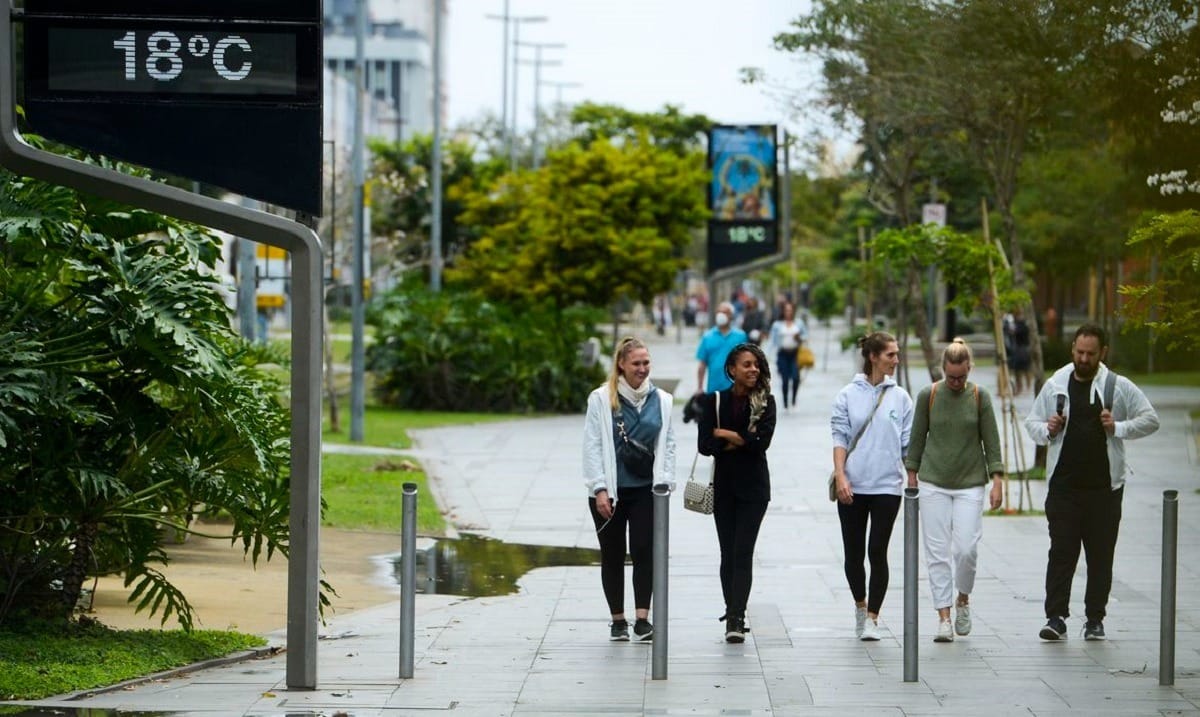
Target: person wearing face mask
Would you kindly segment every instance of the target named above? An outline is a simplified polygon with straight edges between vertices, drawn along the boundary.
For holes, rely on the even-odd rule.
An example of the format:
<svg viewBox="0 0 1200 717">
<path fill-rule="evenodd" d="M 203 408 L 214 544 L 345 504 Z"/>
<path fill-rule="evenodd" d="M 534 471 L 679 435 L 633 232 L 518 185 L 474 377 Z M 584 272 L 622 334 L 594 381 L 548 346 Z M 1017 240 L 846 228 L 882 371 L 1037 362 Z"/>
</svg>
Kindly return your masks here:
<svg viewBox="0 0 1200 717">
<path fill-rule="evenodd" d="M 730 302 L 723 302 L 718 307 L 714 317 L 715 326 L 703 334 L 695 356 L 699 361 L 697 375 L 697 393 L 705 392 L 709 393 L 728 389 L 733 383 L 724 370 L 726 360 L 734 346 L 748 341 L 746 333 L 733 326 L 734 308 Z"/>
<path fill-rule="evenodd" d="M 1081 548 L 1087 556 L 1087 584 L 1084 599 L 1086 621 L 1083 635 L 1085 640 L 1106 640 L 1103 623 L 1112 582 L 1112 567 L 1121 515 L 1124 483 L 1128 472 L 1123 441 L 1151 435 L 1160 426 L 1157 414 L 1142 391 L 1132 381 L 1111 371 L 1103 362 L 1108 349 L 1106 332 L 1096 324 L 1085 324 L 1076 331 L 1072 345 L 1072 363 L 1060 368 L 1043 386 L 1024 425 L 1035 443 L 1047 446 L 1046 471 L 1048 486 L 1045 508 L 1050 541 L 1045 583 L 1046 594 L 1044 609 L 1047 622 L 1038 635 L 1047 641 L 1066 639 L 1071 587 Z"/>
<path fill-rule="evenodd" d="M 635 641 L 652 641 L 653 628 L 649 620 L 653 579 L 653 484 L 664 483 L 674 490 L 675 441 L 671 422 L 673 395 L 654 386 L 650 379 L 650 353 L 642 341 L 628 336 L 618 343 L 608 381 L 593 391 L 588 400 L 583 441 L 583 478 L 588 491 L 588 506 L 595 525 L 601 553 L 601 583 L 611 616 L 610 641 L 630 641 L 630 628 L 624 609 L 626 541 L 627 534 L 634 590 L 635 620 L 632 630 Z"/>
<path fill-rule="evenodd" d="M 760 527 L 770 499 L 770 479 L 766 452 L 770 445 L 776 425 L 776 406 L 771 391 L 769 364 L 761 348 L 751 342 L 735 346 L 728 356 L 721 371 L 729 377 L 731 387 L 705 398 L 706 405 L 698 426 L 698 453 L 714 457 L 714 518 L 720 549 L 719 572 L 725 606 L 725 640 L 731 643 L 743 643 L 746 637 L 745 614 L 751 587 L 754 550 Z"/>
</svg>

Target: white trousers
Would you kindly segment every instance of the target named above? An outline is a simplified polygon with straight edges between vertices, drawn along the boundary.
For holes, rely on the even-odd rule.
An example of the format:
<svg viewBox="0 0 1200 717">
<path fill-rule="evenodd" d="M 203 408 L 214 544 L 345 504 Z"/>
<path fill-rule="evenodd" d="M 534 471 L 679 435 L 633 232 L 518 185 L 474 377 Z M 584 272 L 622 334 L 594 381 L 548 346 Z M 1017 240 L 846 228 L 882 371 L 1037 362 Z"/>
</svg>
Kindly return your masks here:
<svg viewBox="0 0 1200 717">
<path fill-rule="evenodd" d="M 951 607 L 954 603 L 954 587 L 960 593 L 969 595 L 974 587 L 977 559 L 977 546 L 982 534 L 982 511 L 986 487 L 982 486 L 963 489 L 947 489 L 921 482 L 920 487 L 920 519 L 924 540 L 928 577 L 934 606 L 938 609 Z"/>
</svg>

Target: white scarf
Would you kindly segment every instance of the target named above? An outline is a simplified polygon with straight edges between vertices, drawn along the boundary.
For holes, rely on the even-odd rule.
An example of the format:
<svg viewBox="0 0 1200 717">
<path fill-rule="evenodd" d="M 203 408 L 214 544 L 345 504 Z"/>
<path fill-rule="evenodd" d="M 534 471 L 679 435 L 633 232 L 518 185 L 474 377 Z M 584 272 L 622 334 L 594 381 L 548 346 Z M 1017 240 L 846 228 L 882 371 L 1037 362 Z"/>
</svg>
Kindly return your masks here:
<svg viewBox="0 0 1200 717">
<path fill-rule="evenodd" d="M 628 383 L 623 375 L 618 375 L 617 386 L 618 394 L 624 398 L 640 412 L 641 409 L 647 397 L 653 388 L 651 382 L 647 377 L 638 388 L 634 388 Z"/>
</svg>

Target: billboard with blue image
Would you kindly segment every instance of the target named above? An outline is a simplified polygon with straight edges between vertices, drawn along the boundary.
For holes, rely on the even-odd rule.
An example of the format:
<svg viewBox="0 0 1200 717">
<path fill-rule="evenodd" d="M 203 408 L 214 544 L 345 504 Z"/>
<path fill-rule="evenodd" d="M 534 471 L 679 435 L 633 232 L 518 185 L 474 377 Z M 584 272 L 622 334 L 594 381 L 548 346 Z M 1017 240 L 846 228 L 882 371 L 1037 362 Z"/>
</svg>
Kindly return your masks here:
<svg viewBox="0 0 1200 717">
<path fill-rule="evenodd" d="M 750 126 L 715 126 L 710 130 L 709 161 L 712 172 L 709 196 L 713 220 L 734 222 L 747 220 L 776 221 L 776 128 L 772 125 L 754 125 Z"/>
</svg>

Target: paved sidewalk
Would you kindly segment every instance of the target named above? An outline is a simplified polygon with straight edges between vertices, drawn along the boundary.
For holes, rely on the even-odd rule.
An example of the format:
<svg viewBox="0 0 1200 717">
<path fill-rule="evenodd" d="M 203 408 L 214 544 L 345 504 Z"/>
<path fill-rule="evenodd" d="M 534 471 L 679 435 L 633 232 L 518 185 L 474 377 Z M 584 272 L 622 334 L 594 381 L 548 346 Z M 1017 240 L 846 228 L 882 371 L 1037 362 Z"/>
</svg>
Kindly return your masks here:
<svg viewBox="0 0 1200 717">
<path fill-rule="evenodd" d="M 1200 470 L 1188 463 L 1186 410 L 1200 404 L 1200 390 L 1146 390 L 1163 420 L 1158 434 L 1129 444 L 1129 460 L 1137 473 L 1128 484 L 1105 642 L 1083 642 L 1081 617 L 1072 618 L 1067 642 L 1045 643 L 1038 639 L 1047 543 L 1044 517 L 986 517 L 973 605 L 974 631 L 950 644 L 932 643 L 935 618 L 921 566 L 919 681 L 903 682 L 903 520 L 898 522 L 891 549 L 892 584 L 882 613 L 883 641 L 871 644 L 854 641 L 852 605 L 845 583 L 836 513 L 824 495 L 830 455 L 828 412 L 833 396 L 854 369 L 855 357 L 837 351 L 826 328 L 814 330 L 818 368 L 806 375 L 798 409 L 781 414 L 770 456 L 774 496 L 759 541 L 750 613 L 753 630 L 744 646 L 724 643 L 712 519 L 684 511 L 677 496 L 672 498 L 668 680 L 652 681 L 649 644 L 607 642 L 607 613 L 596 567 L 555 567 L 536 570 L 521 578 L 518 595 L 478 599 L 417 595 L 416 677 L 398 680 L 398 603 L 334 618 L 319 648 L 319 691 L 287 691 L 283 657 L 237 663 L 82 699 L 40 701 L 27 715 L 63 708 L 207 714 L 490 715 L 1061 715 L 1200 715 L 1200 505 Z M 579 472 L 582 415 L 420 431 L 416 436 L 425 463 L 459 528 L 515 543 L 596 547 Z M 1159 589 L 1162 490 L 1180 489 L 1178 612 L 1175 687 L 1158 686 Z M 694 329 L 681 342 L 652 336 L 652 376 L 681 379 L 676 395 L 687 396 L 695 387 Z M 685 480 L 694 453 L 695 424 L 681 424 L 677 405 L 678 481 Z M 1083 560 L 1071 612 L 1082 616 Z M 972 378 L 993 387 L 995 372 L 977 368 Z M 1041 507 L 1042 486 L 1034 484 L 1034 506 Z M 1017 412 L 1023 417 L 1030 398 L 1019 398 Z M 914 383 L 925 372 L 912 365 Z"/>
</svg>

